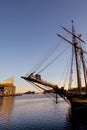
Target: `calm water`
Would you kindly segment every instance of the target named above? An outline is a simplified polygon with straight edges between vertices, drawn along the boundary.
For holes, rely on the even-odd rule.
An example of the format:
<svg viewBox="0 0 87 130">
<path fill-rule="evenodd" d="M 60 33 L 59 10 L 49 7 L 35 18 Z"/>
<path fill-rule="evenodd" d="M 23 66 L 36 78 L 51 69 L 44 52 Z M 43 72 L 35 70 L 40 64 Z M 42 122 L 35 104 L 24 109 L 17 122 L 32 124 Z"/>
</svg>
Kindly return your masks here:
<svg viewBox="0 0 87 130">
<path fill-rule="evenodd" d="M 87 130 L 87 113 L 81 115 L 81 112 L 75 111 L 75 114 L 71 112 L 70 106 L 64 101 L 60 98 L 58 100 L 59 103 L 57 104 L 51 100 L 46 97 L 45 95 L 37 94 L 32 94 L 28 95 L 13 97 L 5 97 L 2 99 L 0 99 L 0 130 Z"/>
</svg>

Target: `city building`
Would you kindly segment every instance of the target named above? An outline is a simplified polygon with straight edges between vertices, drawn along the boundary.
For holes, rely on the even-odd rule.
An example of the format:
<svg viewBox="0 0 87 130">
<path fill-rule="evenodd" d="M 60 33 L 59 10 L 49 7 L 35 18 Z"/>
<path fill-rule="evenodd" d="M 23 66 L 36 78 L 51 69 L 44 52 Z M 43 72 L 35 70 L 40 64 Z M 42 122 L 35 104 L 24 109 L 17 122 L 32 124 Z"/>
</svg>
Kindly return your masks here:
<svg viewBox="0 0 87 130">
<path fill-rule="evenodd" d="M 14 78 L 12 77 L 2 82 L 0 82 L 0 96 L 10 96 L 15 95 L 15 92 L 16 86 L 14 86 Z"/>
</svg>

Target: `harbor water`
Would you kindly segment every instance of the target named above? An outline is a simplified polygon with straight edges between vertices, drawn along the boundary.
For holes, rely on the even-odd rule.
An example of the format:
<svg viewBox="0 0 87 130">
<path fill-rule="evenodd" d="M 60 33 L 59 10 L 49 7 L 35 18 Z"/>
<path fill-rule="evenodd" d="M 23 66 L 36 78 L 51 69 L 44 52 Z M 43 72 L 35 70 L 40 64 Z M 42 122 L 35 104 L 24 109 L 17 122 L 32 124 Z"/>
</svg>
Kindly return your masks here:
<svg viewBox="0 0 87 130">
<path fill-rule="evenodd" d="M 87 128 L 87 119 L 86 112 L 83 117 L 81 114 L 81 111 L 78 115 L 78 110 L 75 110 L 75 113 L 72 113 L 70 105 L 63 100 L 63 99 L 59 97 L 58 99 L 58 103 L 56 105 L 55 100 L 55 99 L 48 95 L 47 96 L 43 94 L 27 94 L 27 95 L 12 97 L 8 97 L 0 98 L 0 130 L 86 130 Z"/>
</svg>

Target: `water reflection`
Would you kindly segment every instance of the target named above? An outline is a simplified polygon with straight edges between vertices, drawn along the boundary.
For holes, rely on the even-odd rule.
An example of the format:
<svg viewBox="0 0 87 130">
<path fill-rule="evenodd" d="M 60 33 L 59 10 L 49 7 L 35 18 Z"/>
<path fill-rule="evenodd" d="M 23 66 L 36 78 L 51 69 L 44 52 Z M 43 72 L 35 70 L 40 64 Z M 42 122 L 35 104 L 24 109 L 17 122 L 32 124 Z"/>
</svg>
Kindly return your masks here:
<svg viewBox="0 0 87 130">
<path fill-rule="evenodd" d="M 71 124 L 71 129 L 74 130 L 87 130 L 87 109 L 83 109 L 85 110 L 81 109 L 74 110 L 70 108 L 69 109 L 68 114 L 68 118 L 67 118 L 69 123 Z"/>
<path fill-rule="evenodd" d="M 14 101 L 14 97 L 4 97 L 0 99 L 0 124 L 4 122 L 4 123 L 8 123 L 10 120 L 11 113 L 13 108 Z"/>
<path fill-rule="evenodd" d="M 15 97 L 5 97 L 2 99 L 0 99 L 0 130 L 13 130 L 11 129 L 18 130 L 87 130 L 87 120 L 86 122 L 87 116 L 87 110 L 75 110 L 73 111 L 67 103 L 63 101 L 61 101 L 61 98 L 59 99 L 60 103 L 56 104 L 55 103 L 50 101 L 48 98 L 44 97 L 44 95 L 26 95 L 13 98 Z"/>
</svg>

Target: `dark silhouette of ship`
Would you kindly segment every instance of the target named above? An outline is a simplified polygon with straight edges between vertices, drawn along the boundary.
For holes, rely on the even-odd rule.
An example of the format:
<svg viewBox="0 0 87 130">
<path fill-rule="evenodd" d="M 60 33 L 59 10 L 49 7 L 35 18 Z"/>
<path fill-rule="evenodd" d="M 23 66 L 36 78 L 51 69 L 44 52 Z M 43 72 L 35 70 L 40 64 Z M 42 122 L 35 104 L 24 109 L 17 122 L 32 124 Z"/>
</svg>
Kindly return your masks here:
<svg viewBox="0 0 87 130">
<path fill-rule="evenodd" d="M 57 34 L 57 36 L 61 38 L 72 46 L 72 55 L 71 59 L 70 74 L 69 85 L 69 89 L 67 90 L 63 87 L 59 88 L 58 85 L 53 84 L 43 80 L 39 74 L 32 73 L 27 76 L 21 76 L 21 78 L 25 79 L 27 81 L 32 84 L 36 85 L 38 87 L 43 89 L 44 90 L 40 85 L 44 85 L 44 89 L 45 87 L 46 86 L 53 90 L 54 93 L 56 93 L 56 104 L 57 102 L 57 95 L 61 96 L 66 102 L 69 102 L 73 109 L 74 108 L 86 108 L 87 110 L 87 71 L 85 58 L 85 54 L 87 54 L 87 53 L 83 48 L 83 44 L 86 42 L 82 40 L 81 35 L 80 33 L 80 35 L 76 35 L 75 30 L 73 23 L 73 19 L 72 22 L 72 28 L 70 32 L 67 28 L 63 27 L 62 28 L 68 33 L 72 36 L 72 40 L 71 41 L 62 36 L 63 35 Z M 76 70 L 75 75 L 76 73 L 77 87 L 77 88 L 72 89 L 71 85 L 72 83 L 73 66 L 73 64 L 75 64 Z M 85 88 L 83 89 L 82 85 L 84 81 L 84 86 Z M 75 60 L 75 62 L 72 61 Z M 83 79 L 82 77 L 83 74 Z"/>
</svg>

